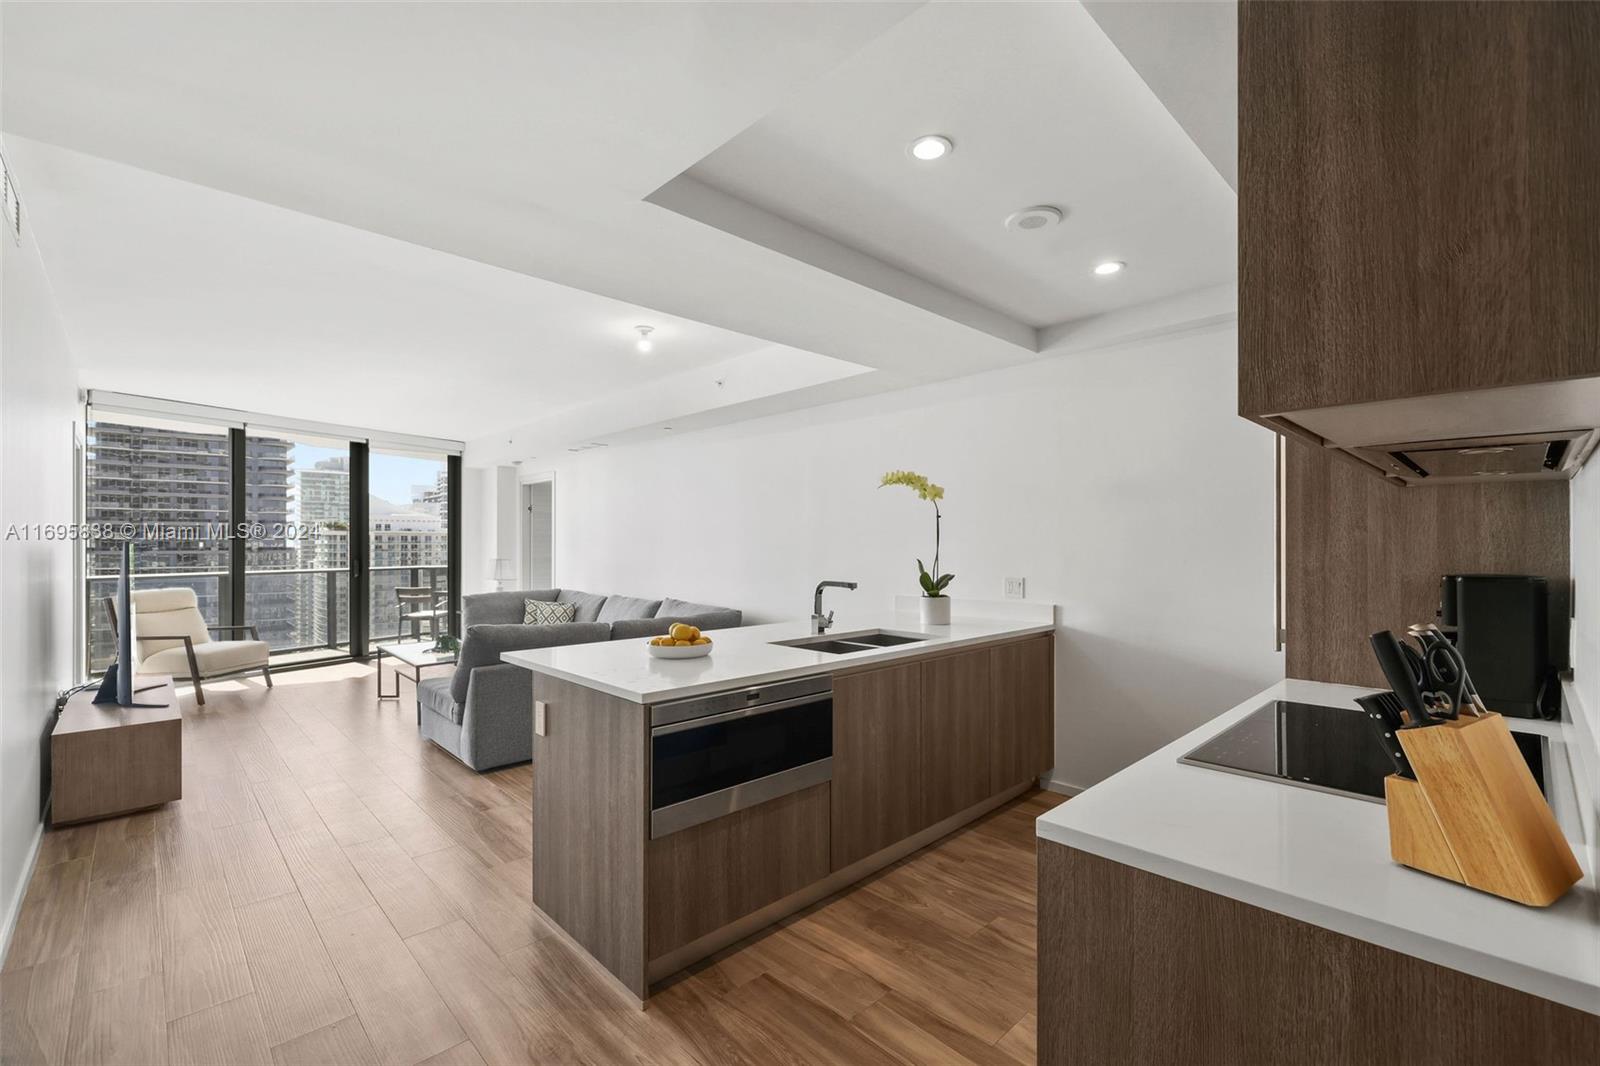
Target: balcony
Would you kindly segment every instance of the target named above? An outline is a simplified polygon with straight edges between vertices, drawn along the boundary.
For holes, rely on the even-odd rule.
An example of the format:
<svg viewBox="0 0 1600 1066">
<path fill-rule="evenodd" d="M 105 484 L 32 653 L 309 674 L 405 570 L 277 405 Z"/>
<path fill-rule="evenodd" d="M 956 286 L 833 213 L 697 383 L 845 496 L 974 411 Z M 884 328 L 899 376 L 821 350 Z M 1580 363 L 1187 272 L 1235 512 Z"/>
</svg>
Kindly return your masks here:
<svg viewBox="0 0 1600 1066">
<path fill-rule="evenodd" d="M 350 578 L 346 568 L 312 567 L 247 569 L 243 622 L 256 625 L 261 638 L 271 645 L 274 665 L 341 657 L 349 654 Z M 403 586 L 434 588 L 442 600 L 447 593 L 447 565 L 422 563 L 371 567 L 368 618 L 369 649 L 400 634 L 408 638 L 420 635 L 419 626 L 401 632 L 395 588 Z M 219 623 L 231 617 L 231 585 L 226 568 L 144 572 L 135 575 L 135 588 L 185 587 L 194 589 L 202 615 L 208 623 Z M 88 667 L 90 675 L 101 673 L 115 657 L 115 648 L 104 600 L 115 595 L 117 574 L 100 574 L 87 577 Z"/>
</svg>

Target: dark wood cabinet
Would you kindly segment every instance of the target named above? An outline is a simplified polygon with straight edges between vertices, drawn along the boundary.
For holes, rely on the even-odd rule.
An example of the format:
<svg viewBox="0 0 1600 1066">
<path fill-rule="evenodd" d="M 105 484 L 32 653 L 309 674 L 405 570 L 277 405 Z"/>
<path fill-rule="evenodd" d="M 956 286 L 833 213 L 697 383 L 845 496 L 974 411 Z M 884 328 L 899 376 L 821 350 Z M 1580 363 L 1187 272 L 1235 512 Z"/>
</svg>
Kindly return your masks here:
<svg viewBox="0 0 1600 1066">
<path fill-rule="evenodd" d="M 993 648 L 989 653 L 994 727 L 991 754 L 990 793 L 995 793 L 1048 772 L 1054 764 L 1054 686 L 1053 669 L 1054 635 L 1049 634 Z"/>
<path fill-rule="evenodd" d="M 1239 41 L 1239 411 L 1256 418 L 1311 409 L 1600 375 L 1600 83 L 1600 3 L 1246 2 L 1240 4 Z"/>
<path fill-rule="evenodd" d="M 934 824 L 990 797 L 990 785 L 994 724 L 991 648 L 927 659 L 922 665 L 921 775 L 924 806 L 922 825 Z"/>
<path fill-rule="evenodd" d="M 922 702 L 922 667 L 917 662 L 905 665 L 840 676 L 834 680 L 834 728 L 832 838 L 832 869 L 839 869 L 915 833 L 924 826 L 920 757 Z"/>
<path fill-rule="evenodd" d="M 648 956 L 656 959 L 825 877 L 829 874 L 830 786 L 827 782 L 654 840 L 648 843 Z"/>
</svg>

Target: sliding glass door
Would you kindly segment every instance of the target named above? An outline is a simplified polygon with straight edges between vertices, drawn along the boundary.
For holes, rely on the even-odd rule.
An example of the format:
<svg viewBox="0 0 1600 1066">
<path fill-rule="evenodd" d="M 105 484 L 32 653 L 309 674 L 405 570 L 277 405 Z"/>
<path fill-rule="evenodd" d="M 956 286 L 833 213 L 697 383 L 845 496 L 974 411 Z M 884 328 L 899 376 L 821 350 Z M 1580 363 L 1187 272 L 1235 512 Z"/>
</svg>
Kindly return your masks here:
<svg viewBox="0 0 1600 1066">
<path fill-rule="evenodd" d="M 378 643 L 429 638 L 450 630 L 449 548 L 451 524 L 448 462 L 445 455 L 373 450 L 369 453 L 368 515 L 370 591 L 368 640 L 374 649 Z"/>
<path fill-rule="evenodd" d="M 343 657 L 349 654 L 351 589 L 350 524 L 350 442 L 306 436 L 246 434 L 245 510 L 250 535 L 245 541 L 245 618 L 271 646 L 275 665 Z"/>
</svg>

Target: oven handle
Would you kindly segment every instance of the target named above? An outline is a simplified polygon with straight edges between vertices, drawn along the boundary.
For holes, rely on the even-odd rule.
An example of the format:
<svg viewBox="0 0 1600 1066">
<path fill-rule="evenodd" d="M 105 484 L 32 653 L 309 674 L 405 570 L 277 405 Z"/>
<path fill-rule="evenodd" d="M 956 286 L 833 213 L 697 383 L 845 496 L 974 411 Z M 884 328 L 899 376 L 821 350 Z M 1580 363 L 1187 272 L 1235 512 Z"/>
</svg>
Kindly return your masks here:
<svg viewBox="0 0 1600 1066">
<path fill-rule="evenodd" d="M 830 692 L 812 693 L 770 703 L 755 705 L 717 714 L 656 727 L 651 730 L 651 737 L 661 736 L 713 725 L 802 705 L 817 703 L 833 698 Z"/>
</svg>

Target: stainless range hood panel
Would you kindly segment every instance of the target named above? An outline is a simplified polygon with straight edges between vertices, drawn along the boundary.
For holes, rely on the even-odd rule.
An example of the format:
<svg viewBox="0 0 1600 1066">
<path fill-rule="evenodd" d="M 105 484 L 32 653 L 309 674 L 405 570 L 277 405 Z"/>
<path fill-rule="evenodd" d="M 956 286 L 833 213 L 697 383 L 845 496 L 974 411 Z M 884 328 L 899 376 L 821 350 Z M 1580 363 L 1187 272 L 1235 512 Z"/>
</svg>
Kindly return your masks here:
<svg viewBox="0 0 1600 1066">
<path fill-rule="evenodd" d="M 1272 420 L 1287 422 L 1321 439 L 1322 445 L 1347 452 L 1395 480 L 1409 485 L 1448 484 L 1489 480 L 1565 479 L 1572 477 L 1595 450 L 1600 436 L 1600 378 L 1582 378 L 1500 388 L 1286 412 Z M 1545 466 L 1550 442 L 1567 441 L 1558 464 Z"/>
<path fill-rule="evenodd" d="M 1572 476 L 1594 443 L 1595 434 L 1587 429 L 1569 432 L 1480 437 L 1350 448 L 1350 452 L 1407 484 L 1431 484 L 1508 479 L 1562 479 Z"/>
</svg>

